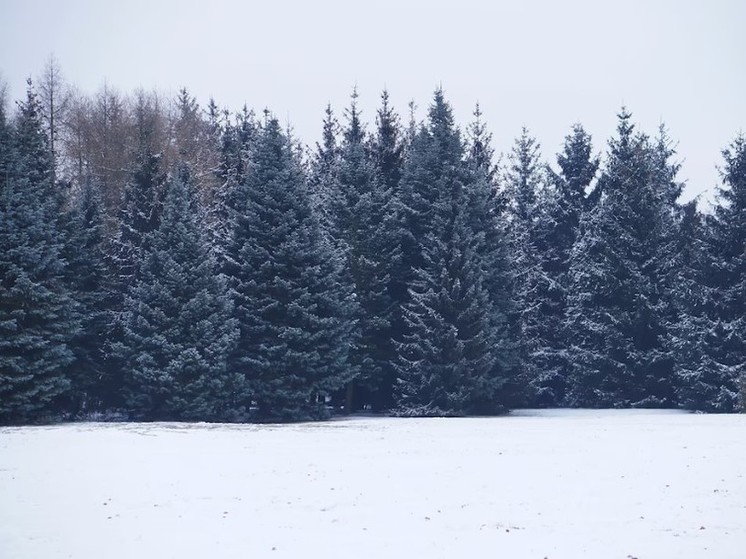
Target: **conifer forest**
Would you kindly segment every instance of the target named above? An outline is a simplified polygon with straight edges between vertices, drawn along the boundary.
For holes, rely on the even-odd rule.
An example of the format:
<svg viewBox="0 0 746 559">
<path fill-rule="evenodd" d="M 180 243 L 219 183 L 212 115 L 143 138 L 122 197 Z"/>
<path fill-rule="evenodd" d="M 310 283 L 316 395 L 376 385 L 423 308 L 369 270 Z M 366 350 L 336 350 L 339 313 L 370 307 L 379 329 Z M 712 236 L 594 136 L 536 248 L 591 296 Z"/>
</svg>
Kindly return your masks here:
<svg viewBox="0 0 746 559">
<path fill-rule="evenodd" d="M 246 422 L 302 421 L 361 411 L 407 416 L 491 415 L 522 407 L 679 408 L 709 412 L 739 412 L 746 398 L 746 137 L 723 138 L 719 191 L 712 209 L 681 201 L 680 157 L 666 129 L 640 130 L 630 108 L 620 107 L 616 129 L 609 139 L 591 138 L 580 123 L 571 127 L 559 154 L 543 154 L 537 141 L 525 127 L 509 152 L 498 158 L 478 105 L 469 124 L 456 123 L 445 90 L 435 89 L 424 121 L 395 111 L 385 90 L 375 115 L 361 114 L 354 89 L 346 107 L 319 107 L 320 142 L 308 147 L 267 109 L 229 111 L 211 100 L 203 106 L 184 88 L 174 98 L 147 91 L 124 94 L 104 86 L 95 94 L 76 93 L 61 84 L 58 68 L 51 66 L 22 99 L 0 102 L 0 424 L 16 424 L 92 418 L 143 420 Z"/>
</svg>

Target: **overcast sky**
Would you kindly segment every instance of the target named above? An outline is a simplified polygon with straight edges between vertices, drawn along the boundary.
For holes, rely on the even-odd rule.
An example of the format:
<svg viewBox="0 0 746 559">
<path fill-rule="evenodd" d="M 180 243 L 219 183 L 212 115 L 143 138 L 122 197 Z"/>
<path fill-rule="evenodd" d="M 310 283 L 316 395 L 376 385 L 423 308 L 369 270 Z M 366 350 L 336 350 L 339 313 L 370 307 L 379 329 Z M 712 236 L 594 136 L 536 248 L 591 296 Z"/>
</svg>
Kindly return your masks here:
<svg viewBox="0 0 746 559">
<path fill-rule="evenodd" d="M 712 191 L 718 180 L 720 152 L 746 124 L 746 3 L 742 0 L 629 0 L 613 2 L 574 0 L 493 1 L 455 0 L 450 2 L 390 0 L 359 2 L 351 0 L 174 1 L 156 0 L 0 0 L 0 71 L 14 99 L 23 95 L 25 77 L 38 75 L 51 52 L 58 58 L 66 79 L 92 94 L 105 82 L 126 93 L 140 86 L 172 94 L 186 85 L 204 106 L 211 95 L 219 105 L 237 109 L 245 103 L 258 110 L 268 107 L 284 121 L 289 119 L 299 137 L 310 144 L 319 138 L 325 104 L 330 101 L 340 116 L 356 83 L 365 115 L 372 121 L 382 88 L 386 87 L 405 121 L 408 100 L 414 99 L 423 117 L 435 87 L 442 85 L 461 125 L 468 123 L 476 100 L 480 102 L 498 151 L 507 151 L 524 124 L 539 139 L 545 158 L 553 160 L 573 122 L 583 122 L 599 151 L 605 151 L 621 104 L 628 106 L 640 128 L 653 134 L 662 120 L 667 124 L 684 164 L 681 177 L 689 182 L 686 197 Z"/>
</svg>

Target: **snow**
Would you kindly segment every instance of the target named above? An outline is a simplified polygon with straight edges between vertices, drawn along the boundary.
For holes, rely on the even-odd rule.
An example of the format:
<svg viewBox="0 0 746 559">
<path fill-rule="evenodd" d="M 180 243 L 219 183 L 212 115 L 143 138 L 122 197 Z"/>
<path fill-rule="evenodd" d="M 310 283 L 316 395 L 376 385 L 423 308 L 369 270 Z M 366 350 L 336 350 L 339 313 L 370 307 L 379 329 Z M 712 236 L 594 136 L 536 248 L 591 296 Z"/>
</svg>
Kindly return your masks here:
<svg viewBox="0 0 746 559">
<path fill-rule="evenodd" d="M 499 418 L 437 419 L 365 418 L 296 425 L 127 424 L 84 424 L 0 429 L 0 558 L 33 558 L 117 559 L 144 558 L 411 558 L 469 557 L 502 558 L 742 558 L 746 552 L 746 416 L 644 411 L 523 411 Z"/>
</svg>

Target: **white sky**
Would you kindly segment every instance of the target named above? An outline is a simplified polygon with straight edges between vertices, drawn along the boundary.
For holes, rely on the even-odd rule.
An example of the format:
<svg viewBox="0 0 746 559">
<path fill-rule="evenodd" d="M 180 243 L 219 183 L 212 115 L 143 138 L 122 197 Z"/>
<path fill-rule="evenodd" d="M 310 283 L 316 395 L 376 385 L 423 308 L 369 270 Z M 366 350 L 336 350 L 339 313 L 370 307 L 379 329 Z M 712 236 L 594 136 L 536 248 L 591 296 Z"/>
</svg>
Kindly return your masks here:
<svg viewBox="0 0 746 559">
<path fill-rule="evenodd" d="M 211 95 L 219 105 L 237 109 L 245 102 L 258 111 L 267 106 L 283 120 L 289 119 L 301 139 L 310 144 L 319 138 L 325 104 L 330 101 L 340 117 L 355 83 L 366 118 L 372 121 L 384 85 L 405 122 L 408 100 L 415 99 L 422 117 L 436 87 L 441 83 L 461 125 L 469 122 L 475 101 L 479 100 L 499 152 L 508 150 L 524 123 L 541 143 L 545 159 L 553 160 L 573 122 L 583 122 L 598 150 L 605 150 L 621 104 L 626 104 L 643 130 L 653 133 L 665 121 L 685 163 L 680 177 L 689 181 L 685 198 L 714 189 L 721 151 L 740 130 L 746 130 L 746 3 L 742 0 L 630 0 L 610 2 L 586 0 L 477 1 L 333 0 L 214 0 L 208 3 L 191 0 L 0 0 L 0 73 L 9 84 L 12 99 L 23 96 L 25 77 L 38 75 L 51 52 L 58 58 L 66 79 L 93 94 L 104 81 L 126 93 L 140 86 L 173 94 L 185 84 L 204 106 Z"/>
</svg>

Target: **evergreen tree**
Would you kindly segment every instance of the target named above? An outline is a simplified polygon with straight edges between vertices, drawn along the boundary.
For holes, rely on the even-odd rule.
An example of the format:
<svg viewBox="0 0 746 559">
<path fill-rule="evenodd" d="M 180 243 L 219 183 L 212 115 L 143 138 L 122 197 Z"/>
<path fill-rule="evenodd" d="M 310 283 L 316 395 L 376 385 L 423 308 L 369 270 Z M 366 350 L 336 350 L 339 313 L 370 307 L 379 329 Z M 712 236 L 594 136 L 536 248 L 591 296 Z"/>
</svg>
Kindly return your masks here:
<svg viewBox="0 0 746 559">
<path fill-rule="evenodd" d="M 236 116 L 235 122 L 231 122 L 228 111 L 224 112 L 221 120 L 217 120 L 216 108 L 213 104 L 210 109 L 213 129 L 211 137 L 215 138 L 219 144 L 217 149 L 219 161 L 216 172 L 218 185 L 214 194 L 209 202 L 208 223 L 212 245 L 221 271 L 225 271 L 227 264 L 225 254 L 231 235 L 231 215 L 239 201 L 235 200 L 238 186 L 244 182 L 259 127 L 254 114 L 244 106 L 243 111 Z"/>
<path fill-rule="evenodd" d="M 402 254 L 403 218 L 400 187 L 404 161 L 404 140 L 398 116 L 390 105 L 388 92 L 384 90 L 381 96 L 381 103 L 376 116 L 376 129 L 370 140 L 370 153 L 375 181 L 374 204 L 375 211 L 370 222 L 369 257 L 377 268 L 377 277 L 385 283 L 385 293 L 380 296 L 379 315 L 387 324 L 381 323 L 379 351 L 378 359 L 381 367 L 381 374 L 371 396 L 373 408 L 377 410 L 389 409 L 394 406 L 394 388 L 396 381 L 396 363 L 398 356 L 395 342 L 401 342 L 406 331 L 403 309 L 408 300 L 407 281 L 407 266 Z"/>
<path fill-rule="evenodd" d="M 5 101 L 3 84 L 0 82 L 0 189 L 4 188 L 9 181 L 12 167 L 12 130 L 7 118 Z"/>
<path fill-rule="evenodd" d="M 109 387 L 105 390 L 106 394 L 118 396 L 109 403 L 109 407 L 118 408 L 124 405 L 123 397 L 125 364 L 129 356 L 125 338 L 124 314 L 126 297 L 142 278 L 141 268 L 152 248 L 152 237 L 160 224 L 163 193 L 166 177 L 161 166 L 161 154 L 152 151 L 154 129 L 145 117 L 141 115 L 136 160 L 130 178 L 125 185 L 118 215 L 118 231 L 107 251 L 115 277 L 108 287 L 109 319 L 109 334 L 107 342 L 107 358 L 110 363 Z"/>
<path fill-rule="evenodd" d="M 467 153 L 470 166 L 474 169 L 483 174 L 490 183 L 496 186 L 498 179 L 498 167 L 494 161 L 494 150 L 492 147 L 492 134 L 488 132 L 486 124 L 482 119 L 483 113 L 478 102 L 473 113 L 474 119 L 470 124 L 468 128 L 468 139 Z"/>
<path fill-rule="evenodd" d="M 340 148 L 338 144 L 338 139 L 340 126 L 334 115 L 331 105 L 327 103 L 323 124 L 321 143 L 316 143 L 316 150 L 311 159 L 309 182 L 312 207 L 320 222 L 323 234 L 329 238 L 329 242 L 338 243 L 339 233 L 333 229 L 337 220 L 334 210 L 339 208 L 340 204 L 341 189 L 338 183 L 338 176 L 340 161 Z"/>
<path fill-rule="evenodd" d="M 513 276 L 510 252 L 511 248 L 508 215 L 508 201 L 504 191 L 499 188 L 499 169 L 493 160 L 492 137 L 482 119 L 481 111 L 477 103 L 474 113 L 474 120 L 468 128 L 466 161 L 469 174 L 469 186 L 467 190 L 467 200 L 470 226 L 474 232 L 472 236 L 472 245 L 481 263 L 482 272 L 491 307 L 489 318 L 495 361 L 492 375 L 504 381 L 499 396 L 503 407 L 520 402 L 519 396 L 524 389 L 520 384 L 519 369 L 519 347 L 511 323 L 511 317 L 515 316 L 516 309 L 513 294 Z"/>
<path fill-rule="evenodd" d="M 746 157 L 746 139 L 741 134 L 723 151 L 724 165 L 721 171 L 723 186 L 719 191 L 718 203 L 707 227 L 698 235 L 690 234 L 702 249 L 694 253 L 697 258 L 688 268 L 691 282 L 701 290 L 691 305 L 687 306 L 677 331 L 683 355 L 677 365 L 677 369 L 683 406 L 708 411 L 730 412 L 742 405 L 744 381 L 746 373 L 746 305 L 744 294 L 746 290 Z"/>
<path fill-rule="evenodd" d="M 562 152 L 557 155 L 558 172 L 548 167 L 549 187 L 543 198 L 539 218 L 537 246 L 540 253 L 541 268 L 544 279 L 538 286 L 540 291 L 534 297 L 542 301 L 537 366 L 537 375 L 532 382 L 535 393 L 535 403 L 539 405 L 557 406 L 563 403 L 569 379 L 569 368 L 566 349 L 571 341 L 565 337 L 564 323 L 566 314 L 569 280 L 570 253 L 577 239 L 577 233 L 581 218 L 586 211 L 593 207 L 596 190 L 591 188 L 599 166 L 599 158 L 593 154 L 591 139 L 580 124 L 576 124 L 565 140 Z"/>
<path fill-rule="evenodd" d="M 166 195 L 161 223 L 152 236 L 152 245 L 145 257 L 139 278 L 130 291 L 125 303 L 124 328 L 126 404 L 135 417 L 146 419 L 199 420 L 236 420 L 245 417 L 246 395 L 242 376 L 228 371 L 228 356 L 234 349 L 238 331 L 224 277 L 215 273 L 215 262 L 205 235 L 200 228 L 197 192 L 188 173 L 182 172 L 178 178 L 171 181 Z"/>
<path fill-rule="evenodd" d="M 349 361 L 353 324 L 349 317 L 352 300 L 350 291 L 339 279 L 339 272 L 322 237 L 318 222 L 312 211 L 310 194 L 302 171 L 288 138 L 282 133 L 276 119 L 269 119 L 258 138 L 254 157 L 245 181 L 239 188 L 237 198 L 242 204 L 233 215 L 233 236 L 227 252 L 229 276 L 240 330 L 240 338 L 231 363 L 232 370 L 243 373 L 249 381 L 258 408 L 256 418 L 263 420 L 298 420 L 324 415 L 324 398 L 348 382 L 356 372 Z"/>
<path fill-rule="evenodd" d="M 495 348 L 497 342 L 491 321 L 493 310 L 485 282 L 483 263 L 479 250 L 485 234 L 472 227 L 472 209 L 469 204 L 470 178 L 460 135 L 454 124 L 451 109 L 444 99 L 442 90 L 437 90 L 429 114 L 429 122 L 414 137 L 409 158 L 405 166 L 401 186 L 407 229 L 407 239 L 413 278 L 405 316 L 409 329 L 401 346 L 400 378 L 398 388 L 399 413 L 410 415 L 459 415 L 475 412 L 491 412 L 499 409 L 498 393 L 505 380 L 495 374 Z"/>
<path fill-rule="evenodd" d="M 723 185 L 719 192 L 720 198 L 715 213 L 713 227 L 713 237 L 720 249 L 714 253 L 719 256 L 715 271 L 715 284 L 721 289 L 719 301 L 719 316 L 724 325 L 725 336 L 721 338 L 722 344 L 720 350 L 721 358 L 718 363 L 725 367 L 724 389 L 731 392 L 740 380 L 742 387 L 746 373 L 746 302 L 746 196 L 746 137 L 739 135 L 723 153 L 724 165 L 721 172 Z"/>
<path fill-rule="evenodd" d="M 89 176 L 73 203 L 69 217 L 69 233 L 65 253 L 67 262 L 66 279 L 74 294 L 81 321 L 81 328 L 73 343 L 75 359 L 70 367 L 70 378 L 72 382 L 71 409 L 77 412 L 101 410 L 116 401 L 116 386 L 111 386 L 109 379 L 110 374 L 106 343 L 108 336 L 111 317 L 113 271 L 107 253 L 105 217 L 103 211 L 103 201 L 97 184 Z"/>
<path fill-rule="evenodd" d="M 709 251 L 710 232 L 703 217 L 697 210 L 695 200 L 683 207 L 682 217 L 677 228 L 677 244 L 672 266 L 673 277 L 671 295 L 675 312 L 669 328 L 669 344 L 675 352 L 674 372 L 676 377 L 677 400 L 683 408 L 707 411 L 732 411 L 734 396 L 733 378 L 728 381 L 727 367 L 722 367 L 716 360 L 717 352 L 713 350 L 726 335 L 723 323 L 718 320 L 715 308 L 717 297 L 713 290 L 712 273 L 712 258 Z"/>
<path fill-rule="evenodd" d="M 546 197 L 544 169 L 540 161 L 539 145 L 524 126 L 508 157 L 508 164 L 503 176 L 503 183 L 507 199 L 508 234 L 511 258 L 513 307 L 514 311 L 510 319 L 512 335 L 517 342 L 516 348 L 519 362 L 518 383 L 524 387 L 523 394 L 515 394 L 518 401 L 524 404 L 532 395 L 526 387 L 531 386 L 535 391 L 537 383 L 542 377 L 546 363 L 545 344 L 542 338 L 544 315 L 548 301 L 543 296 L 548 291 L 547 278 L 543 271 L 542 255 L 539 244 L 541 227 L 543 226 L 540 202 Z"/>
<path fill-rule="evenodd" d="M 393 374 L 392 365 L 395 354 L 392 342 L 391 324 L 393 303 L 389 293 L 389 262 L 396 248 L 390 241 L 391 233 L 387 221 L 390 197 L 387 185 L 375 176 L 375 170 L 357 104 L 357 94 L 355 90 L 347 115 L 348 122 L 343 135 L 338 172 L 339 194 L 334 198 L 333 227 L 345 256 L 346 276 L 350 279 L 359 308 L 359 320 L 360 340 L 353 357 L 361 372 L 358 382 L 369 391 L 389 390 Z M 351 410 L 363 403 L 359 397 L 355 402 L 355 394 L 350 383 L 347 394 L 347 409 Z"/>
<path fill-rule="evenodd" d="M 61 255 L 64 239 L 58 227 L 59 198 L 54 185 L 54 165 L 43 128 L 39 102 L 29 83 L 26 101 L 19 104 L 19 114 L 12 133 L 9 152 L 0 157 L 6 167 L 0 194 L 0 316 L 0 422 L 29 421 L 60 412 L 59 402 L 71 385 L 65 374 L 73 356 L 69 343 L 78 330 L 74 303 L 64 283 L 65 262 Z M 1 121 L 0 130 L 7 130 L 5 123 Z"/>
<path fill-rule="evenodd" d="M 119 218 L 120 231 L 116 243 L 116 258 L 119 270 L 119 276 L 125 290 L 140 278 L 139 268 L 150 248 L 150 236 L 159 227 L 163 193 L 166 176 L 161 170 L 160 155 L 153 153 L 148 147 L 143 146 L 130 181 L 125 186 Z"/>
<path fill-rule="evenodd" d="M 669 187 L 661 178 L 670 174 L 663 171 L 661 158 L 645 136 L 634 132 L 630 114 L 625 110 L 619 115 L 618 136 L 610 142 L 609 160 L 601 179 L 603 198 L 581 221 L 579 239 L 572 251 L 570 264 L 571 292 L 568 301 L 568 324 L 572 342 L 570 356 L 574 369 L 569 401 L 570 405 L 595 406 L 666 406 L 673 404 L 672 357 L 667 347 L 665 274 L 662 268 L 667 244 L 663 229 L 670 225 L 666 218 L 673 211 L 665 193 Z"/>
</svg>

